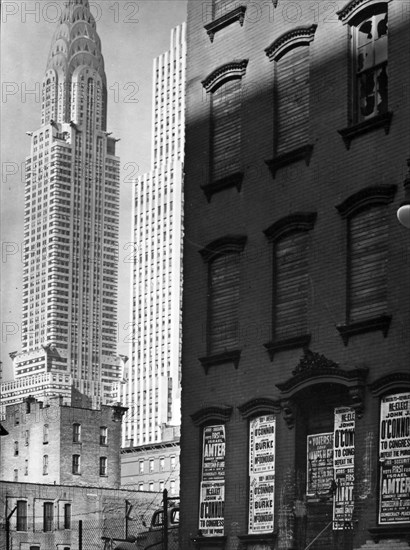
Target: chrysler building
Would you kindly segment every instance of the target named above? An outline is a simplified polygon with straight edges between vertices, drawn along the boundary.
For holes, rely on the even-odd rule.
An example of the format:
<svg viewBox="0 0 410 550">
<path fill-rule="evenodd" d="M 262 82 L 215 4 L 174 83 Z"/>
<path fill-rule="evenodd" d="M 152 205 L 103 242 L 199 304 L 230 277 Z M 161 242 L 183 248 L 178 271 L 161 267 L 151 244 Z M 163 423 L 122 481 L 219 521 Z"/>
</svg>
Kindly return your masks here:
<svg viewBox="0 0 410 550">
<path fill-rule="evenodd" d="M 42 84 L 41 126 L 31 133 L 31 149 L 26 161 L 23 294 L 22 349 L 12 354 L 14 365 L 14 381 L 2 384 L 3 404 L 20 401 L 28 395 L 43 397 L 62 394 L 66 403 L 70 402 L 72 387 L 91 397 L 94 407 L 111 401 L 113 383 L 117 382 L 122 366 L 122 358 L 117 355 L 117 308 L 120 169 L 119 160 L 115 153 L 116 140 L 106 131 L 107 111 L 107 86 L 100 40 L 88 0 L 67 0 L 64 5 L 53 39 Z"/>
</svg>

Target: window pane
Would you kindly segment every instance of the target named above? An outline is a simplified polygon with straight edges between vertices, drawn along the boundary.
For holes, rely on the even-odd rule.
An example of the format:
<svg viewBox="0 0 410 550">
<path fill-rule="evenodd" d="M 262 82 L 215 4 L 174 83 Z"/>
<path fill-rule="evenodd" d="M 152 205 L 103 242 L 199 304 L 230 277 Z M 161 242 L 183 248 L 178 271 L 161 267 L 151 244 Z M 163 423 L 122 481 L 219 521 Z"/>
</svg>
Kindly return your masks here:
<svg viewBox="0 0 410 550">
<path fill-rule="evenodd" d="M 26 531 L 27 529 L 27 502 L 25 501 L 17 501 L 17 523 L 16 530 L 19 531 Z"/>
</svg>

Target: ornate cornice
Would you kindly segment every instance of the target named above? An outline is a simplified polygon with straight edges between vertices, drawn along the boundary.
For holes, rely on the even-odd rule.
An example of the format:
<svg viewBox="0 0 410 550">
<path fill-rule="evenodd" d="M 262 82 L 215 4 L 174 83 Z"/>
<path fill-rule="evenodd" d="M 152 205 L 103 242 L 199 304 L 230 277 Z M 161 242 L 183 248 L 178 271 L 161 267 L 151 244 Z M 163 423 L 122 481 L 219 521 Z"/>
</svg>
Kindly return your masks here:
<svg viewBox="0 0 410 550">
<path fill-rule="evenodd" d="M 387 1 L 382 2 L 379 0 L 351 0 L 340 10 L 336 12 L 340 20 L 344 23 L 349 23 L 358 13 L 360 11 L 365 8 L 376 5 L 387 6 Z"/>
<path fill-rule="evenodd" d="M 237 407 L 241 415 L 245 419 L 251 418 L 256 415 L 271 414 L 278 414 L 281 409 L 280 402 L 271 398 L 267 397 L 258 397 L 252 399 L 241 405 Z"/>
<path fill-rule="evenodd" d="M 402 391 L 408 391 L 410 388 L 410 372 L 394 372 L 383 376 L 379 378 L 370 384 L 369 385 L 370 390 L 373 395 L 378 396 L 393 390 Z"/>
<path fill-rule="evenodd" d="M 221 66 L 216 69 L 201 82 L 203 86 L 207 92 L 211 92 L 225 80 L 232 78 L 241 78 L 245 74 L 248 61 L 247 59 L 244 59 L 240 61 L 235 61 L 225 64 Z"/>
<path fill-rule="evenodd" d="M 298 27 L 287 32 L 278 37 L 270 46 L 264 50 L 270 61 L 277 61 L 289 50 L 299 46 L 308 45 L 313 41 L 317 26 L 317 24 L 313 24 L 309 26 Z"/>
<path fill-rule="evenodd" d="M 335 207 L 343 218 L 347 218 L 358 211 L 369 206 L 379 204 L 383 204 L 385 205 L 393 201 L 397 189 L 397 185 L 393 184 L 381 185 L 368 187 L 357 192 L 346 199 Z"/>
<path fill-rule="evenodd" d="M 205 407 L 190 415 L 194 425 L 200 427 L 210 423 L 211 422 L 217 422 L 224 423 L 228 422 L 232 413 L 233 408 L 230 406 L 226 406 L 212 405 L 214 406 Z"/>
<path fill-rule="evenodd" d="M 215 240 L 210 243 L 204 248 L 199 251 L 202 257 L 205 262 L 209 262 L 218 256 L 226 253 L 233 252 L 242 252 L 245 246 L 247 239 L 247 237 L 243 235 L 229 235 Z"/>
<path fill-rule="evenodd" d="M 317 216 L 317 212 L 298 212 L 282 218 L 267 228 L 264 233 L 271 242 L 274 242 L 286 235 L 293 232 L 300 231 L 308 231 L 313 229 Z"/>
</svg>

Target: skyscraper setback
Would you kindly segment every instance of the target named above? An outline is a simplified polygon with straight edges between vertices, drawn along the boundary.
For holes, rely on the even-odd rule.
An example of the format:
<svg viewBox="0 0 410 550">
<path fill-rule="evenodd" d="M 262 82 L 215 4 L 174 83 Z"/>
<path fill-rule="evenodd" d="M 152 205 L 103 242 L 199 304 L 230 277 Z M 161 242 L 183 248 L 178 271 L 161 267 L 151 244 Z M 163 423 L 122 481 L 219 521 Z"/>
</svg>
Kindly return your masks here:
<svg viewBox="0 0 410 550">
<path fill-rule="evenodd" d="M 65 4 L 53 38 L 42 87 L 41 127 L 31 133 L 31 150 L 26 162 L 26 180 L 25 197 L 22 350 L 13 354 L 15 381 L 3 384 L 3 403 L 17 401 L 30 394 L 38 396 L 61 394 L 69 401 L 72 387 L 91 397 L 95 406 L 112 400 L 112 383 L 118 380 L 122 358 L 117 355 L 117 280 L 119 216 L 119 159 L 115 153 L 116 140 L 106 131 L 107 109 L 106 79 L 100 41 L 88 0 L 67 0 Z"/>
<path fill-rule="evenodd" d="M 131 348 L 129 369 L 126 369 L 126 379 L 120 390 L 120 401 L 129 409 L 123 423 L 123 445 L 128 447 L 161 441 L 161 428 L 166 424 L 180 425 L 180 349 L 181 345 L 182 247 L 183 174 L 186 34 L 186 26 L 184 22 L 172 30 L 170 49 L 155 59 L 153 69 L 153 130 L 151 171 L 139 177 L 135 184 L 133 206 L 133 240 L 137 245 L 132 274 L 132 315 L 133 337 Z"/>
</svg>

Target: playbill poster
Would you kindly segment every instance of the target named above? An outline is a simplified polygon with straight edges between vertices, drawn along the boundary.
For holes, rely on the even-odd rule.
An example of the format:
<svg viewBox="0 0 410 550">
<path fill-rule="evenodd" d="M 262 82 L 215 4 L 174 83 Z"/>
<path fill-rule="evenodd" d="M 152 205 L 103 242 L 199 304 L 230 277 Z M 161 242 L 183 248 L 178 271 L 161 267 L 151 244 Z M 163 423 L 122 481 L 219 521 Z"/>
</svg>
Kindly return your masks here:
<svg viewBox="0 0 410 550">
<path fill-rule="evenodd" d="M 322 433 L 307 436 L 307 485 L 306 494 L 309 496 L 328 495 L 329 491 L 333 484 L 333 433 Z"/>
<path fill-rule="evenodd" d="M 334 446 L 333 450 L 334 464 L 334 484 L 333 489 L 334 493 L 333 506 L 333 530 L 351 529 L 353 525 L 352 521 L 353 517 L 354 502 L 353 498 L 354 478 L 355 433 L 355 413 L 354 409 L 347 407 L 335 408 L 334 417 L 334 434 L 333 438 Z"/>
<path fill-rule="evenodd" d="M 225 491 L 225 425 L 214 425 L 212 426 L 206 426 L 203 431 L 203 443 L 202 480 L 200 488 L 200 503 L 199 528 L 203 536 L 222 536 L 224 533 L 224 513 Z"/>
<path fill-rule="evenodd" d="M 275 455 L 276 421 L 274 415 L 266 415 L 255 418 L 250 421 L 249 460 L 249 473 L 250 477 L 249 494 L 249 534 L 272 532 L 274 527 L 274 499 L 275 477 Z"/>
<path fill-rule="evenodd" d="M 379 523 L 384 525 L 389 524 L 398 524 L 410 521 L 410 393 L 399 393 L 384 397 L 381 401 L 380 418 L 380 444 L 379 448 L 380 464 L 380 489 L 379 512 Z"/>
</svg>

